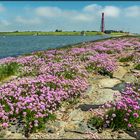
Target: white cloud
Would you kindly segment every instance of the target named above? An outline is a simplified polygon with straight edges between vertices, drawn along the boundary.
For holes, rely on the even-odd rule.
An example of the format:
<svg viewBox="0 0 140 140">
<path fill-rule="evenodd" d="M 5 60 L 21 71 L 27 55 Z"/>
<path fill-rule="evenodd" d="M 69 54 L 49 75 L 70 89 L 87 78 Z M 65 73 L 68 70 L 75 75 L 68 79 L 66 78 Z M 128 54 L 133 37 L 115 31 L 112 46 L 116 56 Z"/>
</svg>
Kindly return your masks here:
<svg viewBox="0 0 140 140">
<path fill-rule="evenodd" d="M 20 16 L 17 16 L 15 20 L 16 20 L 16 22 L 24 24 L 28 24 L 33 25 L 40 24 L 41 22 L 42 21 L 38 18 L 24 18 Z"/>
<path fill-rule="evenodd" d="M 121 13 L 121 9 L 117 7 L 113 6 L 106 6 L 100 11 L 105 13 L 105 16 L 112 17 L 119 17 L 120 13 Z"/>
<path fill-rule="evenodd" d="M 59 17 L 61 19 L 66 19 L 68 22 L 68 20 L 79 21 L 89 21 L 91 20 L 88 14 L 87 14 L 83 12 L 84 11 L 80 12 L 76 10 L 69 10 L 61 9 L 57 7 L 49 7 L 45 6 L 47 7 L 39 7 L 34 10 L 37 16 L 42 17 L 49 18 L 53 18 L 55 19 Z"/>
<path fill-rule="evenodd" d="M 8 20 L 3 19 L 1 21 L 0 19 L 0 24 L 4 26 L 6 26 L 10 25 L 10 22 L 6 21 Z"/>
<path fill-rule="evenodd" d="M 90 4 L 92 5 L 85 6 L 83 9 L 84 12 L 99 12 L 97 11 L 101 10 L 102 6 L 95 4 Z"/>
<path fill-rule="evenodd" d="M 125 11 L 125 15 L 128 17 L 140 17 L 140 6 L 132 6 L 127 8 L 123 11 Z"/>
<path fill-rule="evenodd" d="M 76 14 L 78 15 L 74 15 L 72 19 L 74 20 L 81 21 L 90 21 L 94 19 L 90 17 L 92 16 L 85 14 Z"/>
<path fill-rule="evenodd" d="M 85 6 L 83 9 L 84 12 L 88 12 L 89 14 L 94 13 L 96 15 L 101 15 L 102 12 L 106 13 L 105 14 L 105 16 L 112 17 L 118 17 L 120 15 L 121 9 L 117 7 L 113 6 L 105 6 L 105 7 L 95 4 L 90 4 L 92 5 Z"/>
<path fill-rule="evenodd" d="M 62 13 L 61 9 L 57 7 L 39 7 L 35 9 L 36 14 L 43 17 L 53 17 L 60 16 Z"/>
</svg>

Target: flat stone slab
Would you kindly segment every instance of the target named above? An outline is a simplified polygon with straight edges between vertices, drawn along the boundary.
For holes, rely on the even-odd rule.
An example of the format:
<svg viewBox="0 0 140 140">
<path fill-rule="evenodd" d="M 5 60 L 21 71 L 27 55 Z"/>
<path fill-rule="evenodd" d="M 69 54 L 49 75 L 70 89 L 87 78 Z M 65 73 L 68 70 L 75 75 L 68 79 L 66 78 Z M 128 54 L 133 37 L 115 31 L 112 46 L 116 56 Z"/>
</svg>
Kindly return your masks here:
<svg viewBox="0 0 140 140">
<path fill-rule="evenodd" d="M 84 112 L 80 110 L 82 109 L 75 109 L 77 110 L 73 110 L 69 115 L 69 120 L 76 121 L 82 121 L 84 118 Z"/>
<path fill-rule="evenodd" d="M 59 138 L 62 139 L 87 139 L 88 138 L 85 134 L 75 133 L 71 132 L 67 132 L 61 137 Z"/>
<path fill-rule="evenodd" d="M 119 94 L 120 96 L 121 93 L 120 92 L 115 90 L 115 91 L 111 89 L 100 89 L 95 93 L 93 93 L 97 95 L 97 97 L 94 101 L 93 99 L 93 104 L 96 105 L 100 105 L 106 103 L 108 101 L 112 101 L 115 99 L 113 97 L 114 93 Z"/>
<path fill-rule="evenodd" d="M 127 70 L 123 67 L 122 66 L 118 66 L 118 68 L 113 74 L 114 79 L 115 78 L 122 79 L 122 78 L 127 72 Z"/>
<path fill-rule="evenodd" d="M 102 88 L 111 88 L 120 83 L 121 83 L 121 81 L 117 79 L 112 78 L 114 79 L 106 78 L 105 79 L 101 79 L 99 82 L 99 87 Z"/>
<path fill-rule="evenodd" d="M 138 80 L 136 76 L 135 77 L 133 73 L 127 73 L 127 75 L 126 73 L 122 79 L 123 80 L 126 82 L 133 83 L 138 83 Z"/>
<path fill-rule="evenodd" d="M 25 137 L 20 133 L 12 133 L 9 131 L 5 131 L 6 135 L 4 135 L 3 139 L 25 139 Z"/>
</svg>

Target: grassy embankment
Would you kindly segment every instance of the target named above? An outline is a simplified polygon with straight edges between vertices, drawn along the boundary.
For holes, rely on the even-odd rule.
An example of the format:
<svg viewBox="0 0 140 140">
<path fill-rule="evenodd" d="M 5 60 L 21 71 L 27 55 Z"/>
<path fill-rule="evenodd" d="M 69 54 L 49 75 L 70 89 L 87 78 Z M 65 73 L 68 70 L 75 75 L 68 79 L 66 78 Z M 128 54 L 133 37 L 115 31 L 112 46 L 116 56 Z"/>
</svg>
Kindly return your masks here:
<svg viewBox="0 0 140 140">
<path fill-rule="evenodd" d="M 5 35 L 3 36 L 8 35 L 54 35 L 52 36 L 61 35 L 66 35 L 64 36 L 69 35 L 73 35 L 71 36 L 77 35 L 81 35 L 81 32 L 79 31 L 75 31 L 77 32 L 70 31 L 56 32 L 42 32 L 38 31 L 40 32 L 34 31 L 29 32 L 23 31 L 25 32 L 0 32 L 0 35 Z M 97 35 L 104 35 L 104 33 L 95 31 L 96 32 L 90 31 L 88 32 L 83 33 L 88 36 L 91 36 L 94 35 L 92 36 Z M 118 36 L 126 35 L 126 33 L 112 33 L 109 35 Z"/>
</svg>

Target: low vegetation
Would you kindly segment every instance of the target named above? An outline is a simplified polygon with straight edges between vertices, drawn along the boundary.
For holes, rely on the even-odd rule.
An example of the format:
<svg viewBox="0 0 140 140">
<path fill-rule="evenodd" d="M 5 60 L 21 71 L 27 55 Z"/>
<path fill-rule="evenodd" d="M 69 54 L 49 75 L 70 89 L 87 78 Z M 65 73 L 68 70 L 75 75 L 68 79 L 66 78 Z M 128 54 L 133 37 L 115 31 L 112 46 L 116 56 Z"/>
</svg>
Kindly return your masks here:
<svg viewBox="0 0 140 140">
<path fill-rule="evenodd" d="M 48 32 L 34 31 L 28 31 L 20 32 L 17 31 L 13 32 L 0 32 L 0 35 L 4 35 L 2 36 L 9 35 L 17 35 L 15 36 L 20 35 L 52 35 L 56 36 L 57 35 L 62 36 L 60 35 L 64 36 L 62 35 L 66 36 L 69 35 L 69 36 L 73 35 L 71 36 L 78 35 L 80 36 L 81 35 L 86 35 L 90 36 L 94 35 L 92 36 L 97 35 L 104 35 L 104 33 L 97 31 L 57 31 L 53 32 L 53 31 Z M 109 34 L 115 36 L 122 35 L 126 35 L 126 33 L 111 33 L 113 34 Z"/>
<path fill-rule="evenodd" d="M 140 64 L 137 64 L 135 67 L 135 69 L 140 70 Z"/>
<path fill-rule="evenodd" d="M 131 55 L 126 57 L 120 58 L 119 62 L 120 61 L 121 62 L 129 62 L 133 60 L 133 55 Z"/>
<path fill-rule="evenodd" d="M 126 130 L 134 130 L 137 128 L 137 124 L 139 124 L 140 122 L 140 107 L 139 102 L 140 94 L 133 89 L 137 89 L 136 88 L 130 84 L 127 84 L 125 89 L 121 94 L 121 96 L 115 95 L 115 100 L 104 104 L 101 109 L 96 115 L 97 115 L 90 119 L 89 123 L 99 128 L 99 127 L 103 128 L 111 128 L 115 130 L 121 129 Z M 109 111 L 106 111 L 107 110 Z"/>
<path fill-rule="evenodd" d="M 140 42 L 139 38 L 115 38 L 96 42 L 90 42 L 84 45 L 84 47 L 74 47 L 67 49 L 58 49 L 50 50 L 46 51 L 34 52 L 30 55 L 26 56 L 22 56 L 15 58 L 8 58 L 0 60 L 0 80 L 9 76 L 14 75 L 20 73 L 17 78 L 5 83 L 0 86 L 0 121 L 3 128 L 11 126 L 13 121 L 20 121 L 23 123 L 25 130 L 27 134 L 44 128 L 46 121 L 55 118 L 54 112 L 60 107 L 62 102 L 78 97 L 88 89 L 89 85 L 88 79 L 90 75 L 94 73 L 99 74 L 106 75 L 112 77 L 113 72 L 117 70 L 117 63 L 119 56 L 123 56 L 124 52 L 129 48 L 133 47 L 133 51 L 140 47 Z M 103 120 L 96 118 L 91 119 L 90 123 L 98 126 L 105 126 L 102 123 L 106 122 L 107 127 L 110 127 L 115 129 L 122 128 L 133 128 L 138 121 L 139 123 L 139 107 L 137 102 L 138 96 L 137 92 L 133 91 L 135 90 L 129 86 L 130 87 L 126 87 L 126 92 L 122 94 L 121 99 L 114 103 L 109 103 L 104 105 L 103 109 L 107 108 L 109 112 L 104 113 L 109 116 L 100 116 Z M 112 49 L 111 53 L 107 52 Z M 133 61 L 136 63 L 134 58 Z M 127 61 L 132 58 L 127 59 Z M 127 112 L 129 114 L 127 117 Z M 127 121 L 124 123 L 125 119 Z"/>
<path fill-rule="evenodd" d="M 11 62 L 11 63 L 0 65 L 0 81 L 1 81 L 10 76 L 17 74 L 19 70 L 20 65 L 19 64 L 15 62 Z"/>
</svg>

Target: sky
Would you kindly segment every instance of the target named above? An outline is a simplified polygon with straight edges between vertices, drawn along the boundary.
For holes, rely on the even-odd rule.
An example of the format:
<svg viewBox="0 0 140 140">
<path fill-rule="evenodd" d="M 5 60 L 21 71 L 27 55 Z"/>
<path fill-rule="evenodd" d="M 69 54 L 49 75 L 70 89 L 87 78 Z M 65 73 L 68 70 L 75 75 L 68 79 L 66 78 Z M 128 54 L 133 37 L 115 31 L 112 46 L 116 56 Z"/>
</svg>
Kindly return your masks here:
<svg viewBox="0 0 140 140">
<path fill-rule="evenodd" d="M 104 12 L 105 14 L 105 30 L 119 30 L 128 31 L 134 33 L 140 33 L 140 1 L 135 1 L 131 2 L 127 1 L 124 2 L 120 1 L 99 1 L 101 2 L 93 1 L 75 1 L 77 2 L 71 1 L 53 1 L 47 2 L 37 1 L 33 1 L 27 2 L 29 1 L 19 2 L 18 1 L 12 2 L 8 1 L 4 2 L 0 1 L 0 31 L 17 31 L 15 30 L 22 31 L 54 31 L 58 29 L 65 31 L 71 31 L 76 30 L 74 31 L 89 30 L 93 31 L 96 30 L 100 30 L 101 17 L 101 13 Z"/>
</svg>

